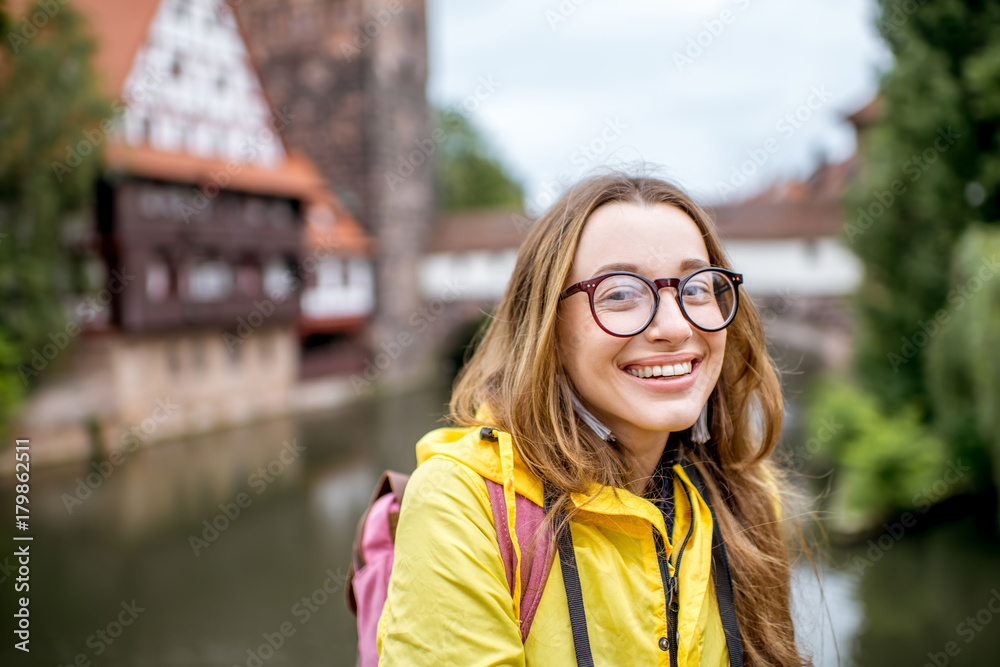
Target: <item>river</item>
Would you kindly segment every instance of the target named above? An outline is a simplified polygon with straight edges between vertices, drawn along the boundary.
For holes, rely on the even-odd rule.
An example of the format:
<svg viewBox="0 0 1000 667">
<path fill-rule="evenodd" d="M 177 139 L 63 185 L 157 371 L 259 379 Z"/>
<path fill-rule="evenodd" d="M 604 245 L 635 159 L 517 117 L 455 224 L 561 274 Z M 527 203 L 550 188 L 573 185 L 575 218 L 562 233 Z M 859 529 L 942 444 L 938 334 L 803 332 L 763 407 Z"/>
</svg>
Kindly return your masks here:
<svg viewBox="0 0 1000 667">
<path fill-rule="evenodd" d="M 379 473 L 386 467 L 409 472 L 415 464 L 414 443 L 427 431 L 439 425 L 447 390 L 440 388 L 369 400 L 322 414 L 268 421 L 248 427 L 141 449 L 116 466 L 85 463 L 33 471 L 31 495 L 31 657 L 13 651 L 9 632 L 0 653 L 4 665 L 101 665 L 110 667 L 239 666 L 352 667 L 355 663 L 356 622 L 344 603 L 343 587 L 355 525 Z M 816 578 L 807 562 L 794 567 L 797 633 L 820 665 L 935 665 L 995 665 L 1000 663 L 1000 622 L 991 626 L 990 604 L 1000 611 L 1000 561 L 995 548 L 970 520 L 903 535 L 866 568 L 856 564 L 868 545 L 835 551 Z M 4 609 L 13 609 L 10 561 L 0 564 Z M 11 501 L 13 489 L 3 482 L 0 498 Z"/>
</svg>

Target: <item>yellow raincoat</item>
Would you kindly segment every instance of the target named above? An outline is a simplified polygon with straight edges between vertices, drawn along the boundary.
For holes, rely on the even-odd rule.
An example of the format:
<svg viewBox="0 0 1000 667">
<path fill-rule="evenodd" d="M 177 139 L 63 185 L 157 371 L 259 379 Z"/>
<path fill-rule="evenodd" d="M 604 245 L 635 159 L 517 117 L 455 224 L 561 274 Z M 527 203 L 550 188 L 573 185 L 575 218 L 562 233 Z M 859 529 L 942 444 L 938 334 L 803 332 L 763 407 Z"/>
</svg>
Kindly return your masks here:
<svg viewBox="0 0 1000 667">
<path fill-rule="evenodd" d="M 485 477 L 504 485 L 509 523 L 516 559 L 521 555 L 514 528 L 514 493 L 520 493 L 541 506 L 544 485 L 524 467 L 507 432 L 495 430 L 499 440 L 480 439 L 480 428 L 438 428 L 425 435 L 416 445 L 418 466 L 407 485 L 397 526 L 395 556 L 387 598 L 378 626 L 379 666 L 564 666 L 577 665 L 564 583 L 558 560 L 551 567 L 527 640 L 522 644 L 519 630 L 520 568 L 516 568 L 515 595 L 511 595 L 501 557 Z M 652 529 L 665 536 L 665 524 L 660 510 L 650 501 L 620 488 L 617 500 L 610 489 L 594 484 L 587 494 L 574 494 L 570 499 L 578 506 L 598 494 L 571 523 L 591 648 L 595 666 L 669 665 L 666 602 Z M 728 653 L 710 574 L 713 523 L 710 510 L 680 465 L 674 465 L 675 521 L 668 551 L 681 544 L 690 524 L 690 508 L 680 484 L 685 484 L 696 506 L 694 531 L 684 551 L 679 579 L 678 665 L 728 665 Z"/>
</svg>

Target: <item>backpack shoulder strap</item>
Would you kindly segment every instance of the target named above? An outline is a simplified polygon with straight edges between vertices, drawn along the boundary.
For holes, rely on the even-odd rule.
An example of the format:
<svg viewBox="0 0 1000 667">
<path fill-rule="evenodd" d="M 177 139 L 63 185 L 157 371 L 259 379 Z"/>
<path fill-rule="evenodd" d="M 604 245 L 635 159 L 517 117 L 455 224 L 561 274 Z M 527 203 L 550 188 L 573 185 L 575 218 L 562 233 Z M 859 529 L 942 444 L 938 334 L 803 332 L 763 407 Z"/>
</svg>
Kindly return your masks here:
<svg viewBox="0 0 1000 667">
<path fill-rule="evenodd" d="M 538 530 L 544 520 L 544 509 L 522 495 L 517 493 L 515 527 L 519 544 L 527 547 L 537 535 L 537 541 L 529 556 L 521 559 L 522 598 L 520 608 L 520 625 L 522 642 L 526 640 L 552 563 L 549 558 L 550 536 Z M 507 521 L 507 511 L 503 486 L 486 478 L 501 555 L 510 589 L 513 596 L 514 584 L 514 551 Z"/>
<path fill-rule="evenodd" d="M 401 504 L 409 475 L 386 469 L 381 475 L 363 514 L 357 525 L 352 552 L 352 559 L 345 584 L 345 595 L 348 607 L 356 616 L 358 610 L 353 583 L 355 575 L 366 564 L 362 548 L 364 531 L 372 507 L 378 499 L 390 493 L 394 495 L 397 502 Z M 390 535 L 394 541 L 395 533 L 398 520 L 398 511 L 390 511 L 388 515 Z"/>
<path fill-rule="evenodd" d="M 572 538 L 572 532 L 569 524 L 565 524 L 557 537 L 560 565 L 563 576 L 576 658 L 578 667 L 594 667 L 582 597 L 582 591 Z M 563 517 L 554 507 L 556 491 L 545 484 L 543 493 L 544 513 L 557 512 L 557 520 Z"/>
</svg>

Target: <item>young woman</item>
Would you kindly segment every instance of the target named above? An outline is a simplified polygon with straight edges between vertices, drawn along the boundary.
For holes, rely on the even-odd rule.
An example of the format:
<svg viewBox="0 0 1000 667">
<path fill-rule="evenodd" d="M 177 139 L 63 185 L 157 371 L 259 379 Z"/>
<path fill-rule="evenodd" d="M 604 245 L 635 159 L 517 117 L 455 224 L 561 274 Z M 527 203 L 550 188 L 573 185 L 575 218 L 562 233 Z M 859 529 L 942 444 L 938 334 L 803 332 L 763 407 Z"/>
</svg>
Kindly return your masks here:
<svg viewBox="0 0 1000 667">
<path fill-rule="evenodd" d="M 741 291 L 742 276 L 730 269 L 710 218 L 679 189 L 658 179 L 607 175 L 580 182 L 537 221 L 521 247 L 512 278 L 485 335 L 456 383 L 448 415 L 457 426 L 430 431 L 417 445 L 418 467 L 407 486 L 396 530 L 395 559 L 377 639 L 381 665 L 808 665 L 797 651 L 789 609 L 789 557 L 780 526 L 779 482 L 766 460 L 776 444 L 782 419 L 782 398 L 757 311 Z M 531 541 L 518 536 L 517 513 L 526 516 L 529 501 L 548 510 Z M 503 543 L 513 546 L 516 574 L 509 577 L 503 561 Z M 523 569 L 541 563 L 544 579 Z"/>
</svg>

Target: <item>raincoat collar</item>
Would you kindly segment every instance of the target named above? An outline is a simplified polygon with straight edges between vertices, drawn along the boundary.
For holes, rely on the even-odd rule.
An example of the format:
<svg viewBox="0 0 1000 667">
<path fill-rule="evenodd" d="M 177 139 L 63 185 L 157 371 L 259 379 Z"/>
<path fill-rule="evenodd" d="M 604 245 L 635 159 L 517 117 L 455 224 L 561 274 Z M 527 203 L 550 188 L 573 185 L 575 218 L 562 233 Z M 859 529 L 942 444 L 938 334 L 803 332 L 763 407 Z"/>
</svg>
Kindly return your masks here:
<svg viewBox="0 0 1000 667">
<path fill-rule="evenodd" d="M 495 439 L 481 438 L 481 427 L 444 427 L 429 432 L 417 443 L 416 450 L 418 466 L 433 456 L 444 456 L 465 464 L 481 475 L 505 487 L 512 486 L 513 490 L 539 505 L 543 504 L 543 481 L 528 469 L 519 455 L 510 434 L 496 427 L 492 431 Z M 629 516 L 643 518 L 658 529 L 667 544 L 671 543 L 661 511 L 653 502 L 622 488 L 613 488 L 592 482 L 585 493 L 572 493 L 569 498 L 575 505 L 587 511 L 608 515 Z M 697 499 L 701 500 L 696 488 L 679 464 L 673 464 L 675 474 Z M 492 412 L 483 405 L 475 415 L 487 423 L 493 422 Z"/>
</svg>

